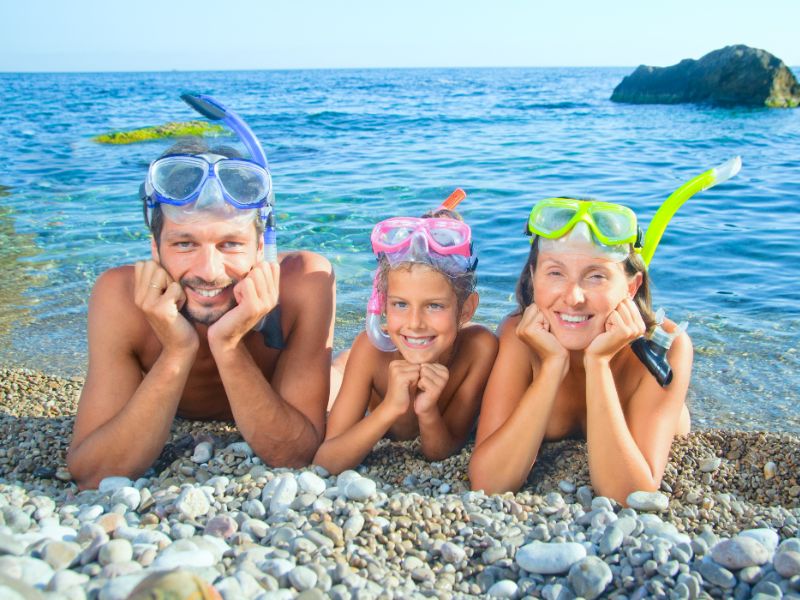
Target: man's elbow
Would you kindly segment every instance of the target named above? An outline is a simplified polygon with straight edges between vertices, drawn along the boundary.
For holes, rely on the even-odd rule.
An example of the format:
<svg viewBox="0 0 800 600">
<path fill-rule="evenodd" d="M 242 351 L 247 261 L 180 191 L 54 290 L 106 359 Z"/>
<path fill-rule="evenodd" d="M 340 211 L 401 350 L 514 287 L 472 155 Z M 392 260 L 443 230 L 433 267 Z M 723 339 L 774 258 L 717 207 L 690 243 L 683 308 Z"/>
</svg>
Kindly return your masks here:
<svg viewBox="0 0 800 600">
<path fill-rule="evenodd" d="M 321 444 L 321 435 L 314 430 L 303 436 L 294 443 L 282 443 L 276 446 L 272 443 L 263 445 L 253 444 L 253 449 L 256 455 L 266 464 L 274 468 L 303 468 L 311 464 Z"/>
<path fill-rule="evenodd" d="M 67 469 L 80 490 L 97 489 L 103 479 L 109 477 L 126 477 L 133 480 L 142 475 L 145 469 L 139 469 L 124 465 L 116 464 L 112 467 L 108 467 L 95 458 L 86 456 L 80 452 L 80 448 L 75 449 L 69 448 L 66 458 Z"/>
</svg>

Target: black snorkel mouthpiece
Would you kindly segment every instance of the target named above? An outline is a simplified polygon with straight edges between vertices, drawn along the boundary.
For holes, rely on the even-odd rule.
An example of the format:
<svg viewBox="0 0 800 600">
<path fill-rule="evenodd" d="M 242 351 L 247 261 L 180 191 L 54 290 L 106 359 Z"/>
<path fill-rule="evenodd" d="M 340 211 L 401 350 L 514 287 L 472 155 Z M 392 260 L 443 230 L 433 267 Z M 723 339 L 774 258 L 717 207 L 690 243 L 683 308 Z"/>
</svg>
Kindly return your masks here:
<svg viewBox="0 0 800 600">
<path fill-rule="evenodd" d="M 666 349 L 665 349 L 643 336 L 638 338 L 631 343 L 631 348 L 635 354 L 648 370 L 655 378 L 661 387 L 666 387 L 671 382 L 673 375 L 672 370 L 666 358 Z"/>
<path fill-rule="evenodd" d="M 656 314 L 656 326 L 649 338 L 644 336 L 638 338 L 630 344 L 634 353 L 655 378 L 661 387 L 667 387 L 673 379 L 673 373 L 667 358 L 667 353 L 673 342 L 688 327 L 688 323 L 684 321 L 677 326 L 674 332 L 668 333 L 662 327 L 664 316 L 664 309 L 659 309 Z"/>
</svg>

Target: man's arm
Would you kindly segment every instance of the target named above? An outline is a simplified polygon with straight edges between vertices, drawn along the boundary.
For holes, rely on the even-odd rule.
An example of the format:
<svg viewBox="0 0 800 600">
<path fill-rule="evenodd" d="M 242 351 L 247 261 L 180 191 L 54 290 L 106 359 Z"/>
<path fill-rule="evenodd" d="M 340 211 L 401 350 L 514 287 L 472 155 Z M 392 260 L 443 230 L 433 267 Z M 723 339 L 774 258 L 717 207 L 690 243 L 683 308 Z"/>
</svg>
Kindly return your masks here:
<svg viewBox="0 0 800 600">
<path fill-rule="evenodd" d="M 280 302 L 283 325 L 289 324 L 286 348 L 281 351 L 272 378 L 268 381 L 246 346 L 244 337 L 236 341 L 224 336 L 215 337 L 214 326 L 209 330 L 209 344 L 219 371 L 237 426 L 256 454 L 269 465 L 295 467 L 309 465 L 323 437 L 325 410 L 328 398 L 335 304 L 334 277 L 330 263 L 321 256 L 308 252 L 297 252 L 284 257 L 280 267 Z M 250 301 L 240 301 L 239 307 L 243 307 Z"/>
<path fill-rule="evenodd" d="M 71 474 L 81 488 L 94 488 L 105 476 L 118 475 L 135 477 L 143 473 L 157 458 L 166 441 L 189 372 L 194 360 L 197 344 L 187 344 L 178 350 L 163 351 L 147 375 L 143 377 L 141 367 L 134 351 L 137 340 L 145 339 L 148 334 L 148 325 L 134 301 L 135 274 L 133 267 L 122 267 L 105 272 L 97 281 L 90 300 L 88 319 L 89 341 L 89 365 L 87 377 L 80 400 L 67 462 Z M 156 271 L 151 264 L 145 273 L 141 264 L 137 268 L 137 275 L 150 281 L 167 275 Z M 160 295 L 164 290 L 148 286 L 144 294 Z M 165 279 L 162 283 L 166 289 L 170 283 Z"/>
</svg>

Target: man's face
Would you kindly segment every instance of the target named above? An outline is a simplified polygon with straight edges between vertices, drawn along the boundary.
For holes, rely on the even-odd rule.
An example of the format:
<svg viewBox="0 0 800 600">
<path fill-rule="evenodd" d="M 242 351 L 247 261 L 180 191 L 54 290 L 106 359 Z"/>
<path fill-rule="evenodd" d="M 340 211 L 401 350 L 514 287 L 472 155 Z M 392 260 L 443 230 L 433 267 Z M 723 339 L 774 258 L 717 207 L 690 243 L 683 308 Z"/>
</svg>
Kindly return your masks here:
<svg viewBox="0 0 800 600">
<path fill-rule="evenodd" d="M 152 247 L 153 259 L 158 261 L 174 280 L 179 282 L 187 297 L 182 312 L 189 320 L 210 326 L 236 305 L 233 289 L 236 284 L 248 274 L 257 261 L 262 259 L 263 244 L 252 221 L 232 220 L 215 220 L 180 223 L 165 218 L 158 248 L 153 240 Z"/>
</svg>

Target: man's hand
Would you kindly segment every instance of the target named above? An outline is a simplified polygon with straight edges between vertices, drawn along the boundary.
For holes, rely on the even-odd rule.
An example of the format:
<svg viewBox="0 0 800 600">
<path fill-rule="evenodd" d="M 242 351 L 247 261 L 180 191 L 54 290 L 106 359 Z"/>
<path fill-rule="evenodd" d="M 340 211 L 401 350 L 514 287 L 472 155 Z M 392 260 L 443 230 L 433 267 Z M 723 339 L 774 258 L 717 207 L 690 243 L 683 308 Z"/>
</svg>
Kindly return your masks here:
<svg viewBox="0 0 800 600">
<path fill-rule="evenodd" d="M 383 402 L 393 409 L 398 416 L 406 413 L 416 392 L 418 383 L 420 378 L 420 365 L 410 363 L 404 360 L 395 360 L 390 362 L 388 372 L 388 380 L 387 391 Z"/>
<path fill-rule="evenodd" d="M 248 334 L 278 303 L 280 275 L 280 265 L 276 263 L 270 263 L 262 261 L 257 263 L 247 275 L 234 286 L 233 292 L 237 305 L 229 311 L 210 327 L 208 332 L 209 344 L 213 347 L 221 346 L 228 348 L 236 346 L 244 336 Z"/>
<path fill-rule="evenodd" d="M 420 375 L 417 384 L 417 388 L 418 392 L 414 399 L 414 410 L 417 415 L 422 415 L 434 411 L 438 412 L 438 401 L 443 390 L 449 379 L 449 371 L 445 366 L 437 363 L 425 363 L 420 365 Z"/>
<path fill-rule="evenodd" d="M 605 332 L 597 336 L 586 350 L 586 356 L 609 360 L 631 342 L 645 334 L 646 328 L 640 312 L 638 308 L 631 298 L 625 298 L 608 317 L 605 323 Z"/>
<path fill-rule="evenodd" d="M 134 300 L 136 305 L 144 314 L 164 350 L 179 352 L 196 351 L 199 342 L 196 330 L 180 312 L 186 301 L 186 296 L 180 284 L 175 281 L 157 261 L 149 260 L 136 262 L 134 274 Z"/>
</svg>

